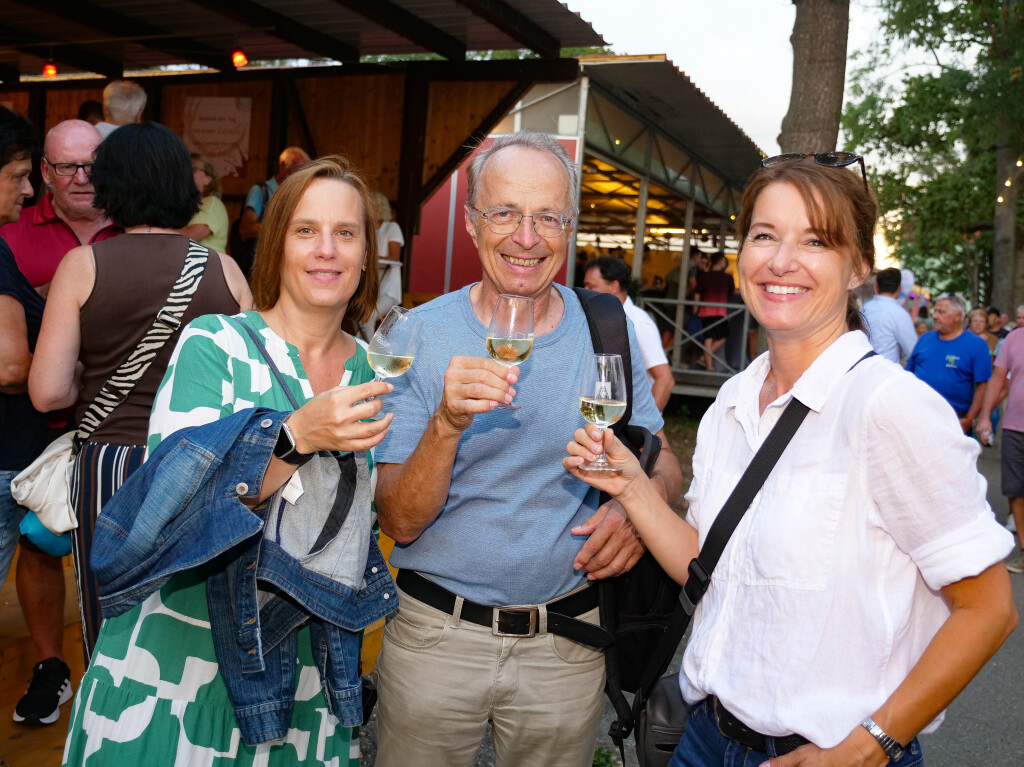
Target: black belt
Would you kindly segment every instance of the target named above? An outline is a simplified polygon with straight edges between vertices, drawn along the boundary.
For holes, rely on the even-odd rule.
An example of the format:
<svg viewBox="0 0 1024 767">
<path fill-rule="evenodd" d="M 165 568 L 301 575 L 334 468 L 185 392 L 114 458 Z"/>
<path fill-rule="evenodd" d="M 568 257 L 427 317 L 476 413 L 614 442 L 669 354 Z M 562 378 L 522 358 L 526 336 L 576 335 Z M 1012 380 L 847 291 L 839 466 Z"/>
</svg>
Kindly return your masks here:
<svg viewBox="0 0 1024 767">
<path fill-rule="evenodd" d="M 601 626 L 581 621 L 576 617 L 598 607 L 598 589 L 591 586 L 545 604 L 548 632 L 594 647 L 603 648 L 611 645 L 611 635 Z M 539 605 L 502 607 L 486 606 L 464 598 L 459 619 L 490 628 L 493 635 L 524 638 L 534 636 L 538 631 Z M 457 595 L 429 580 L 415 571 L 402 569 L 398 572 L 397 585 L 404 592 L 413 598 L 450 615 L 454 615 Z"/>
<path fill-rule="evenodd" d="M 780 737 L 767 736 L 752 730 L 745 725 L 725 708 L 716 696 L 712 696 L 710 702 L 717 727 L 722 735 L 748 748 L 760 753 L 768 753 L 768 741 L 774 742 L 776 756 L 781 756 L 789 753 L 804 745 L 809 744 L 808 740 L 798 735 L 792 735 Z"/>
</svg>

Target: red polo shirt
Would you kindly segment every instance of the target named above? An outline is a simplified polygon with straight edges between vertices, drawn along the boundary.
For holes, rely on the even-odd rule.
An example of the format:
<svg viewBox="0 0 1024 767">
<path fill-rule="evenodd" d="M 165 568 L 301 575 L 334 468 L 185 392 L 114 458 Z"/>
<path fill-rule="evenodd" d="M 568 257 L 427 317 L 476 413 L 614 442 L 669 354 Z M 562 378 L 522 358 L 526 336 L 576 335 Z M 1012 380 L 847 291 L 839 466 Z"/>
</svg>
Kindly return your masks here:
<svg viewBox="0 0 1024 767">
<path fill-rule="evenodd" d="M 13 253 L 19 269 L 35 288 L 51 283 L 58 265 L 68 251 L 80 245 L 78 237 L 68 224 L 56 214 L 52 204 L 52 194 L 48 191 L 36 205 L 25 208 L 17 222 L 0 226 L 0 236 L 6 241 Z M 112 238 L 122 233 L 122 229 L 111 224 L 99 231 L 90 242 L 96 242 Z"/>
</svg>

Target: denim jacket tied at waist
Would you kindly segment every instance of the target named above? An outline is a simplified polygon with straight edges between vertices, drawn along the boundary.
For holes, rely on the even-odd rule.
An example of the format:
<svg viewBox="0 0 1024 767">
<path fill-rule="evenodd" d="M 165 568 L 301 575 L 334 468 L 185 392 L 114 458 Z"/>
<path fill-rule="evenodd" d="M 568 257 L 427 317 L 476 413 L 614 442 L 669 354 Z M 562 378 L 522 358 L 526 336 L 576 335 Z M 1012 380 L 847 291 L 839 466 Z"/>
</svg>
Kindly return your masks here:
<svg viewBox="0 0 1024 767">
<path fill-rule="evenodd" d="M 165 438 L 108 503 L 97 520 L 91 560 L 99 585 L 101 607 L 106 618 L 122 614 L 147 598 L 177 573 L 205 564 L 211 629 L 218 662 L 244 739 L 249 745 L 286 736 L 294 702 L 297 629 L 309 622 L 313 654 L 318 664 L 328 706 L 344 726 L 359 724 L 362 715 L 358 663 L 360 631 L 397 608 L 397 591 L 374 537 L 359 537 L 364 552 L 340 552 L 343 556 L 367 556 L 359 590 L 330 577 L 329 559 L 340 554 L 329 545 L 318 552 L 320 566 L 314 558 L 293 556 L 263 529 L 277 494 L 250 511 L 241 499 L 258 497 L 263 476 L 287 413 L 258 408 L 239 412 L 206 425 L 181 430 Z M 359 464 L 360 492 L 369 492 L 364 457 Z M 352 516 L 345 525 L 367 524 Z"/>
</svg>

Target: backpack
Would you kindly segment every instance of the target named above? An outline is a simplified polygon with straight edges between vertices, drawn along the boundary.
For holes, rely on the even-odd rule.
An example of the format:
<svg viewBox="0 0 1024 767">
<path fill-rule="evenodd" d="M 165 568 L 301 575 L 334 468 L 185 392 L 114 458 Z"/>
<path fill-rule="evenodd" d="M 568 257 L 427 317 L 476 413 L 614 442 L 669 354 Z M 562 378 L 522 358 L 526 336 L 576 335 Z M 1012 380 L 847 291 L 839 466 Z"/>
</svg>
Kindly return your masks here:
<svg viewBox="0 0 1024 767">
<path fill-rule="evenodd" d="M 623 741 L 634 729 L 652 686 L 667 669 L 685 630 L 686 616 L 679 599 L 681 588 L 663 569 L 649 552 L 645 552 L 633 568 L 619 576 L 598 581 L 601 626 L 613 637 L 611 645 L 605 648 L 606 679 L 605 692 L 617 713 L 608 733 L 625 760 Z M 618 353 L 622 358 L 627 388 L 627 408 L 620 420 L 611 427 L 616 436 L 637 456 L 648 475 L 652 472 L 661 449 L 661 440 L 642 427 L 629 424 L 633 400 L 631 360 L 625 312 L 616 296 L 575 288 L 587 318 L 595 353 Z M 635 693 L 632 706 L 625 697 L 624 691 Z M 602 493 L 601 503 L 609 499 Z"/>
<path fill-rule="evenodd" d="M 236 262 L 246 277 L 251 275 L 258 238 L 254 237 L 248 240 L 242 239 L 240 232 L 241 214 L 230 226 L 228 238 L 228 253 Z M 265 181 L 258 184 L 262 192 L 262 201 L 261 212 L 257 220 L 261 222 L 269 200 L 269 191 Z M 244 214 L 245 206 L 243 205 L 242 214 Z"/>
</svg>

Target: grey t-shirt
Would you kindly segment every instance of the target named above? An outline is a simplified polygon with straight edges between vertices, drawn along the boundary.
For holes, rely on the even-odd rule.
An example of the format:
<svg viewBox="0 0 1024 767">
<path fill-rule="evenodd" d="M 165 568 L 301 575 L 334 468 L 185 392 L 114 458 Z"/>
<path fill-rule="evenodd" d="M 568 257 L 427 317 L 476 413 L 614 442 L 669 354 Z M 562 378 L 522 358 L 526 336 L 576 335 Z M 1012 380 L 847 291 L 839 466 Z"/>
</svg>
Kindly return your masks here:
<svg viewBox="0 0 1024 767">
<path fill-rule="evenodd" d="M 582 306 L 572 291 L 558 285 L 565 304 L 564 316 L 554 331 L 536 338 L 531 356 L 522 364 L 514 402 L 522 408 L 515 411 L 493 411 L 476 416 L 459 443 L 448 499 L 440 515 L 412 544 L 396 546 L 390 560 L 395 567 L 413 569 L 459 595 L 484 604 L 529 604 L 545 602 L 576 587 L 582 578 L 571 566 L 585 539 L 571 535 L 570 530 L 591 515 L 598 507 L 598 492 L 566 472 L 560 463 L 575 429 L 585 424 L 578 406 L 585 355 L 594 351 Z M 426 322 L 413 365 L 408 375 L 391 380 L 396 390 L 385 398 L 385 411 L 396 414 L 388 434 L 374 452 L 378 463 L 402 463 L 412 453 L 442 397 L 444 372 L 455 355 L 485 356 L 486 328 L 473 313 L 468 286 L 415 309 Z M 633 374 L 633 408 L 631 422 L 657 432 L 664 424 L 653 400 L 632 325 L 628 322 Z"/>
</svg>

